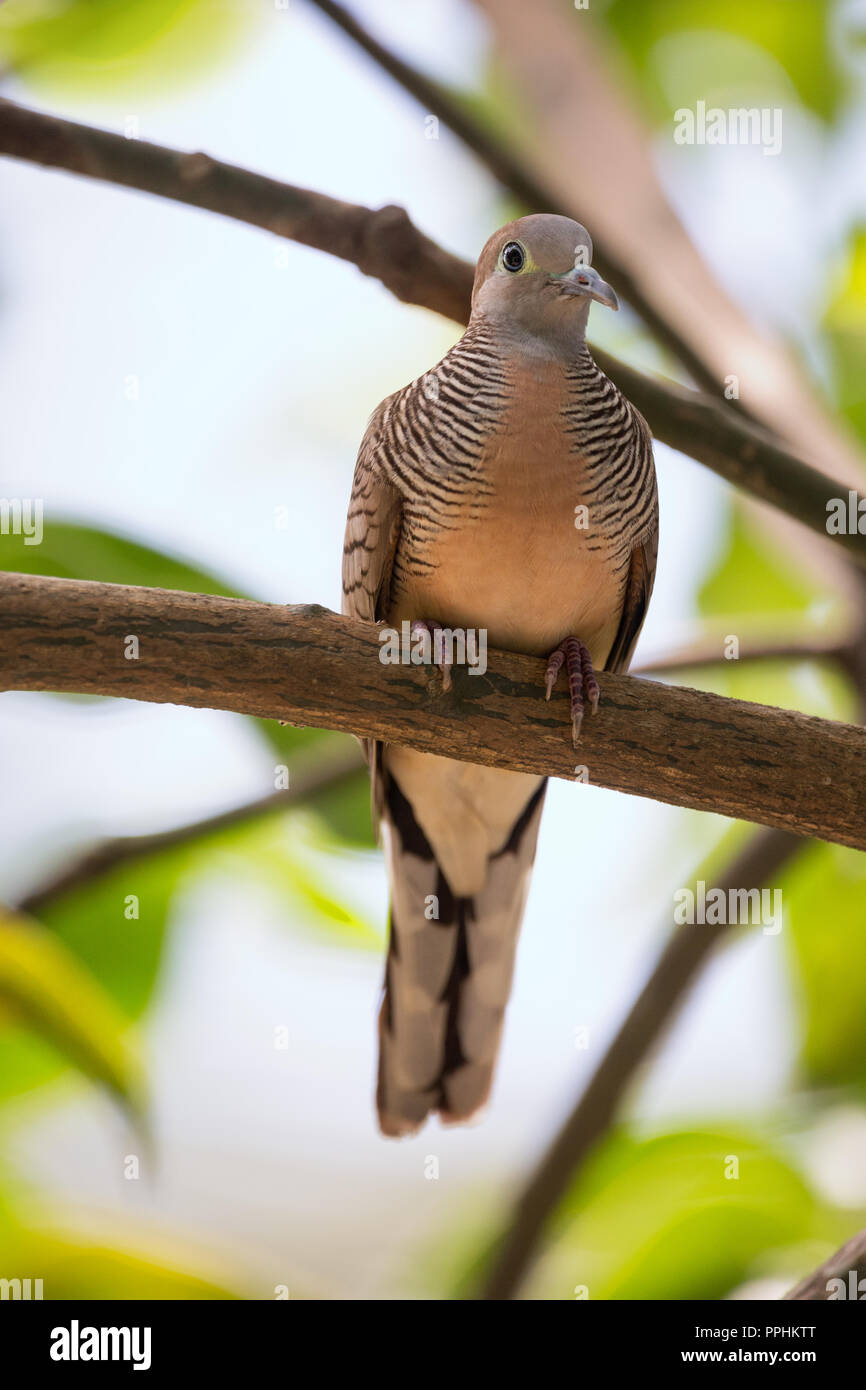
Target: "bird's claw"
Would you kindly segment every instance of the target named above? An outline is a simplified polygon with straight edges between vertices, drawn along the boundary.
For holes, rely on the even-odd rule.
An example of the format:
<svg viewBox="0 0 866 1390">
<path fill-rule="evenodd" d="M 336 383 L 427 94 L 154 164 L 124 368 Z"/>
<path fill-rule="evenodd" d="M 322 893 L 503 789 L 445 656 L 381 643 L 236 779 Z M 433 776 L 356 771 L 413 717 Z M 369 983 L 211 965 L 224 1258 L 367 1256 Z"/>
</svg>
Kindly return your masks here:
<svg viewBox="0 0 866 1390">
<path fill-rule="evenodd" d="M 573 747 L 578 746 L 585 708 L 585 698 L 593 714 L 597 711 L 600 693 L 590 654 L 585 644 L 575 637 L 568 637 L 551 653 L 548 663 L 545 682 L 546 692 L 545 698 L 549 700 L 561 668 L 565 663 L 569 686 Z"/>
<path fill-rule="evenodd" d="M 444 630 L 441 624 L 435 621 L 414 620 L 411 625 L 411 634 L 414 638 L 416 633 L 426 633 L 430 640 L 431 646 L 431 654 L 435 653 L 435 632 Z M 441 662 L 435 663 L 441 674 L 443 692 L 448 692 L 452 687 L 451 662 L 451 651 L 447 650 L 443 641 L 441 653 Z"/>
</svg>

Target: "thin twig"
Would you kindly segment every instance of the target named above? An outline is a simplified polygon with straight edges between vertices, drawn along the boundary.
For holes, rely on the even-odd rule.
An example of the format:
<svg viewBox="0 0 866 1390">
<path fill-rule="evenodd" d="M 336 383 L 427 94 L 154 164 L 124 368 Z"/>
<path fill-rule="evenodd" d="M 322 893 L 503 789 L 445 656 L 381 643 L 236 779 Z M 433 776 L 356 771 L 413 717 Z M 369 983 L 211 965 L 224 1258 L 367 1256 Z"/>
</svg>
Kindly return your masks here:
<svg viewBox="0 0 866 1390">
<path fill-rule="evenodd" d="M 701 668 L 723 667 L 731 670 L 744 663 L 750 664 L 771 661 L 799 661 L 831 660 L 849 671 L 851 664 L 851 643 L 835 637 L 827 637 L 817 634 L 808 638 L 798 637 L 774 639 L 766 637 L 754 642 L 745 639 L 739 643 L 736 657 L 727 657 L 724 652 L 724 640 L 705 638 L 678 649 L 632 666 L 629 673 L 636 676 L 668 675 Z"/>
<path fill-rule="evenodd" d="M 866 1291 L 866 1230 L 862 1230 L 850 1239 L 813 1273 L 806 1277 L 784 1296 L 784 1301 L 830 1301 L 836 1298 L 862 1300 Z M 831 1281 L 841 1281 L 842 1288 L 837 1284 L 831 1287 Z"/>
<path fill-rule="evenodd" d="M 359 747 L 343 749 L 339 758 L 329 757 L 310 767 L 292 774 L 290 786 L 236 806 L 222 812 L 165 830 L 148 834 L 111 838 L 92 846 L 44 883 L 30 891 L 16 909 L 22 913 L 37 917 L 51 903 L 70 892 L 99 880 L 123 864 L 199 841 L 213 834 L 239 826 L 278 812 L 287 811 L 351 780 L 364 770 L 365 765 Z"/>
</svg>

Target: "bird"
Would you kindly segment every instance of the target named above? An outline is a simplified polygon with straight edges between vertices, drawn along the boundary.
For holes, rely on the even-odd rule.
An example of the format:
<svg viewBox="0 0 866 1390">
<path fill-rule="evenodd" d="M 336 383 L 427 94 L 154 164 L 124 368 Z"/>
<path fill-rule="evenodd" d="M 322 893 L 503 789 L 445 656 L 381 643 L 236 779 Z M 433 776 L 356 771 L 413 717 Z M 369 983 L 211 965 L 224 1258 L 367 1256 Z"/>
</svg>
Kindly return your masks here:
<svg viewBox="0 0 866 1390">
<path fill-rule="evenodd" d="M 592 240 L 582 224 L 561 215 L 533 214 L 514 220 L 490 236 L 477 260 L 468 326 L 460 339 L 429 372 L 385 399 L 373 413 L 359 448 L 349 504 L 342 566 L 342 612 L 349 617 L 435 633 L 439 627 L 485 631 L 490 645 L 547 659 L 544 691 L 548 699 L 563 665 L 569 685 L 572 741 L 577 745 L 586 707 L 594 713 L 600 700 L 596 670 L 623 671 L 628 667 L 652 593 L 658 546 L 658 501 L 651 435 L 644 418 L 596 364 L 585 339 L 591 302 L 618 309 L 616 293 L 592 266 Z M 469 1120 L 489 1101 L 546 789 L 546 778 L 463 762 L 378 741 L 362 741 L 372 777 L 372 811 L 384 848 L 391 903 L 384 983 L 378 1018 L 379 1057 L 376 1096 L 379 1129 L 387 1137 L 411 1136 L 434 1114 L 445 1126 Z M 442 661 L 442 685 L 449 688 L 452 669 Z"/>
</svg>

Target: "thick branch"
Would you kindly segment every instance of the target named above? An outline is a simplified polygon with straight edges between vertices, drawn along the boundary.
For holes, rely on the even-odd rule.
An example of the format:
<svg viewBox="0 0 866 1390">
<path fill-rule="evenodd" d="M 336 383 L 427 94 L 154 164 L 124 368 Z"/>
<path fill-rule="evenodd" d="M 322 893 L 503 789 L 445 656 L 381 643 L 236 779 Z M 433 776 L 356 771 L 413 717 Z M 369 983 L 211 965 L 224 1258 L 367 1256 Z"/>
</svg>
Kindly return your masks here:
<svg viewBox="0 0 866 1390">
<path fill-rule="evenodd" d="M 543 698 L 543 660 L 525 655 L 490 652 L 485 675 L 457 669 L 454 690 L 444 694 L 438 675 L 426 666 L 381 663 L 383 649 L 376 627 L 337 616 L 318 606 L 286 607 L 184 593 L 9 574 L 0 577 L 0 687 L 7 689 L 73 691 L 223 709 L 349 732 L 463 760 L 537 774 L 573 778 L 580 764 L 592 783 L 697 809 L 713 811 L 866 849 L 866 733 L 861 728 L 620 675 L 601 675 L 602 712 L 586 721 L 579 750 L 571 747 L 566 689 L 558 689 L 549 705 Z"/>
<path fill-rule="evenodd" d="M 829 1301 L 832 1293 L 836 1297 L 862 1299 L 863 1295 L 858 1288 L 860 1280 L 866 1279 L 866 1230 L 862 1230 L 848 1241 L 812 1274 L 805 1278 L 784 1296 L 786 1301 Z M 837 1289 L 831 1290 L 828 1286 L 833 1279 L 841 1279 L 845 1293 Z M 852 1272 L 856 1278 L 851 1280 Z"/>
<path fill-rule="evenodd" d="M 0 153 L 137 189 L 237 219 L 353 262 L 366 274 L 380 279 L 401 301 L 421 305 L 465 324 L 468 318 L 473 272 L 471 265 L 443 250 L 417 229 L 402 209 L 393 206 L 374 211 L 224 164 L 201 153 L 187 154 L 45 115 L 4 100 L 0 102 Z M 809 465 L 720 400 L 645 376 L 595 348 L 597 362 L 644 414 L 657 438 L 703 463 L 735 485 L 788 513 L 826 538 L 827 502 L 840 494 L 840 484 Z M 866 535 L 855 533 L 829 537 L 866 569 Z"/>
<path fill-rule="evenodd" d="M 692 985 L 721 940 L 732 933 L 730 924 L 678 927 L 668 941 L 654 969 L 561 1130 L 543 1156 L 520 1197 L 489 1272 L 482 1295 L 485 1299 L 502 1300 L 514 1298 L 534 1259 L 554 1211 L 596 1144 L 608 1131 L 624 1101 L 640 1067 L 646 1064 L 680 1009 Z M 774 829 L 755 835 L 714 885 L 724 890 L 761 887 L 772 882 L 802 846 L 802 840 Z"/>
</svg>

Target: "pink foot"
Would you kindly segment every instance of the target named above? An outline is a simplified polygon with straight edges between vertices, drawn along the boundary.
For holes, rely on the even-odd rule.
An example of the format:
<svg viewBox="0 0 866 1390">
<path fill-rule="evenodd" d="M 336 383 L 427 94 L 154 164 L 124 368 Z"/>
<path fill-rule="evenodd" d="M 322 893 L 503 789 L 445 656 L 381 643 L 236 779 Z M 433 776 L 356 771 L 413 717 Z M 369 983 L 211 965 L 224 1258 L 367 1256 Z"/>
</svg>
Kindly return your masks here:
<svg viewBox="0 0 866 1390">
<path fill-rule="evenodd" d="M 561 668 L 565 663 L 570 691 L 573 745 L 577 748 L 584 712 L 584 695 L 588 701 L 592 712 L 597 712 L 600 692 L 589 651 L 581 640 L 573 636 L 565 639 L 550 656 L 546 674 L 546 699 L 549 700 Z"/>
<path fill-rule="evenodd" d="M 413 638 L 417 632 L 426 633 L 430 639 L 431 654 L 435 652 L 435 632 L 444 630 L 442 625 L 435 621 L 413 620 L 410 631 Z M 450 690 L 452 685 L 451 666 L 451 651 L 446 649 L 444 641 L 442 647 L 442 660 L 437 665 L 442 677 L 442 688 L 444 692 Z"/>
</svg>

